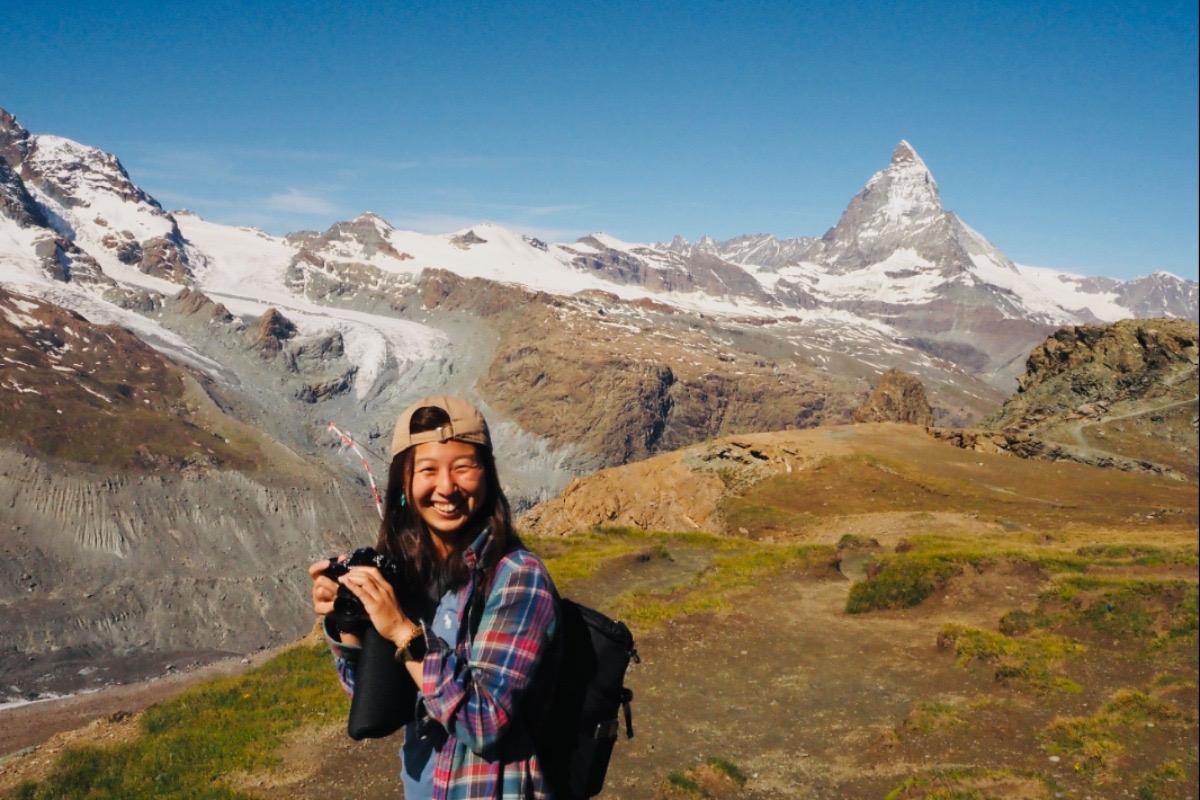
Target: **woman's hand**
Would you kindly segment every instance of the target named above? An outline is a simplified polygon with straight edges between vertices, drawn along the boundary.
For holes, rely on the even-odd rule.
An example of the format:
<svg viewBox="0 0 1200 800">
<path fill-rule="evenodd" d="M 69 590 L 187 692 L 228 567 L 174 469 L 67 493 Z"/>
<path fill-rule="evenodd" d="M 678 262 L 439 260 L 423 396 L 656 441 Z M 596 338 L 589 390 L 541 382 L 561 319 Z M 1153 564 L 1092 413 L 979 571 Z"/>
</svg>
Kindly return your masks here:
<svg viewBox="0 0 1200 800">
<path fill-rule="evenodd" d="M 401 611 L 392 587 L 375 567 L 352 567 L 348 573 L 340 578 L 338 582 L 344 585 L 361 601 L 374 627 L 379 634 L 397 644 L 408 641 L 412 636 L 416 627 Z"/>
<path fill-rule="evenodd" d="M 338 588 L 337 583 L 322 574 L 330 565 L 330 559 L 322 559 L 308 566 L 308 573 L 313 582 L 312 587 L 312 602 L 314 611 L 317 615 L 324 616 L 332 612 Z"/>
</svg>

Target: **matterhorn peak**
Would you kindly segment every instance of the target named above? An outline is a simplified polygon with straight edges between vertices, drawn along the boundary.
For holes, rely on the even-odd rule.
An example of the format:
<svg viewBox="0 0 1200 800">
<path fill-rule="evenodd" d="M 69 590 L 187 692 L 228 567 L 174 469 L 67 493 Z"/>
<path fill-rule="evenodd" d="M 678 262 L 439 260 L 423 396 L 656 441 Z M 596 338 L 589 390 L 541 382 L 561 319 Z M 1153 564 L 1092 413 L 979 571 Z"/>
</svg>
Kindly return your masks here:
<svg viewBox="0 0 1200 800">
<path fill-rule="evenodd" d="M 923 161 L 912 146 L 907 140 L 901 139 L 894 149 L 891 160 L 891 164 L 895 165 L 903 163 L 916 163 L 923 167 L 925 166 Z"/>
<path fill-rule="evenodd" d="M 942 212 L 937 184 L 927 166 L 908 141 L 903 139 L 895 146 L 889 167 L 876 173 L 867 183 L 859 198 L 872 200 L 867 204 L 893 224 L 905 218 L 909 221 Z"/>
</svg>

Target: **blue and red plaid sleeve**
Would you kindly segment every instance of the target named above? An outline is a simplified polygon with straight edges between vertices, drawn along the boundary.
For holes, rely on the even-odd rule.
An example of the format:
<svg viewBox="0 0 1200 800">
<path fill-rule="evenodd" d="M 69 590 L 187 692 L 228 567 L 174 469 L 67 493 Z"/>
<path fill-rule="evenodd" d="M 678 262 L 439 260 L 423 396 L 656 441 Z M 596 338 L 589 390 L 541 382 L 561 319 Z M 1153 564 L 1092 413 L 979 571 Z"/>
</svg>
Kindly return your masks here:
<svg viewBox="0 0 1200 800">
<path fill-rule="evenodd" d="M 349 695 L 353 696 L 355 681 L 355 672 L 361 648 L 341 642 L 335 626 L 329 618 L 325 617 L 322 622 L 322 627 L 326 640 L 335 659 L 335 666 L 340 683 L 344 691 Z"/>
<path fill-rule="evenodd" d="M 557 622 L 557 607 L 553 585 L 541 561 L 525 551 L 514 551 L 499 562 L 466 663 L 459 652 L 436 637 L 430 637 L 429 650 L 423 662 L 422 693 L 427 711 L 476 754 L 483 755 L 496 745 L 509 726 L 517 700 L 529 684 L 554 634 Z"/>
</svg>

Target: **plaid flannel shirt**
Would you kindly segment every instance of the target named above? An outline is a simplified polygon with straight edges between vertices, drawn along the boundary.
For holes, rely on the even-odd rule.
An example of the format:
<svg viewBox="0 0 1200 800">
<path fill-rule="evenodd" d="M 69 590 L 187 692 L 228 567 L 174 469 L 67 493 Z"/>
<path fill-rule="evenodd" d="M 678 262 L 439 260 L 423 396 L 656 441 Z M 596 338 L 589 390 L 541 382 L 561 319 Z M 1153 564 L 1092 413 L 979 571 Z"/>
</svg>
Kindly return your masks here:
<svg viewBox="0 0 1200 800">
<path fill-rule="evenodd" d="M 557 595 L 543 563 L 527 550 L 513 550 L 497 563 L 473 640 L 470 635 L 467 615 L 474 612 L 475 567 L 491 540 L 486 531 L 463 553 L 473 577 L 460 590 L 457 642 L 448 643 L 430 634 L 420 690 L 424 711 L 446 729 L 449 738 L 435 756 L 433 800 L 473 800 L 487 798 L 531 798 L 545 800 L 552 797 L 524 721 L 517 716 L 519 701 L 528 689 L 543 655 L 548 652 L 557 628 Z M 343 687 L 353 692 L 355 652 L 331 641 Z"/>
</svg>

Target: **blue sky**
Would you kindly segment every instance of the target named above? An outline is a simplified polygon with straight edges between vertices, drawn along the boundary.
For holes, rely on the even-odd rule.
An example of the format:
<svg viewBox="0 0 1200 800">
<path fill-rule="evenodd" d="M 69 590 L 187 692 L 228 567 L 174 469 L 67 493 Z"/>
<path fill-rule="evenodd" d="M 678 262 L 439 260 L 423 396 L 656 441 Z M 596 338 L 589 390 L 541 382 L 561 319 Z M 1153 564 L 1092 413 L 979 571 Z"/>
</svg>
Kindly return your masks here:
<svg viewBox="0 0 1200 800">
<path fill-rule="evenodd" d="M 0 67 L 0 102 L 34 132 L 57 133 L 116 152 L 137 182 L 170 207 L 188 207 L 218 221 L 258 225 L 274 233 L 325 225 L 370 208 L 402 227 L 441 232 L 488 219 L 562 241 L 598 229 L 635 242 L 765 232 L 783 236 L 822 234 L 902 137 L 913 143 L 938 179 L 944 203 L 1019 262 L 1123 278 L 1162 269 L 1197 278 L 1197 4 L 1164 2 L 728 3 L 355 3 L 60 3 L 0 5 L 5 57 Z"/>
</svg>

